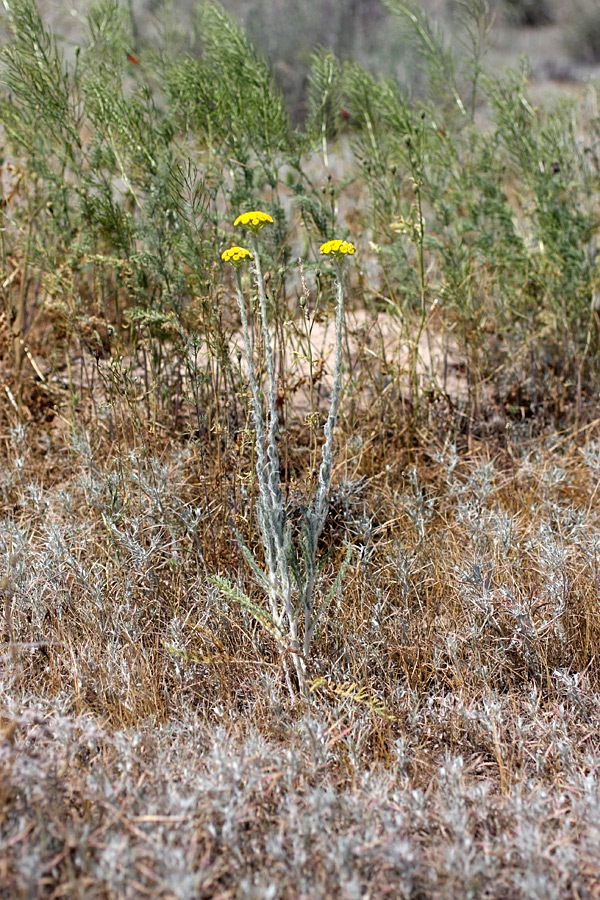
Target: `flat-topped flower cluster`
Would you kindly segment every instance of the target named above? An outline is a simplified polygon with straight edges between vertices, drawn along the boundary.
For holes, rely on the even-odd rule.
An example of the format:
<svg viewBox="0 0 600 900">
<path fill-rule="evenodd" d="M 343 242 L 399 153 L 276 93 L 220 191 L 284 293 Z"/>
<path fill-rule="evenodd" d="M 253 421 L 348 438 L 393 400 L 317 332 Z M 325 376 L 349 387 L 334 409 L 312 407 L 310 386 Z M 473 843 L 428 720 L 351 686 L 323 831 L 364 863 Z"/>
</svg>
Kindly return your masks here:
<svg viewBox="0 0 600 900">
<path fill-rule="evenodd" d="M 254 258 L 252 253 L 248 249 L 237 246 L 233 246 L 223 252 L 221 257 L 223 261 L 231 263 L 235 268 L 241 265 L 246 261 L 251 260 Z"/>
<path fill-rule="evenodd" d="M 252 211 L 239 215 L 234 223 L 234 227 L 238 227 L 241 226 L 257 234 L 266 224 L 273 224 L 273 218 L 269 215 L 261 211 Z"/>
<path fill-rule="evenodd" d="M 320 250 L 321 254 L 332 256 L 335 258 L 343 258 L 346 256 L 355 254 L 355 246 L 350 242 L 339 240 L 332 240 L 321 245 Z"/>
</svg>

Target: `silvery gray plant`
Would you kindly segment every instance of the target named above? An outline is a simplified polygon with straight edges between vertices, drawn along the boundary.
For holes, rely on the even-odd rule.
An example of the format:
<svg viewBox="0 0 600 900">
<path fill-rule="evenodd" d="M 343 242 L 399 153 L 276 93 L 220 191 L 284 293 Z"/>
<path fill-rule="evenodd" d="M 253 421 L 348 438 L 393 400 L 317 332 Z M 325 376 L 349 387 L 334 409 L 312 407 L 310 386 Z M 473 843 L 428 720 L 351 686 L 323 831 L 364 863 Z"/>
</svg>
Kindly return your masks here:
<svg viewBox="0 0 600 900">
<path fill-rule="evenodd" d="M 321 603 L 314 602 L 320 569 L 317 553 L 318 542 L 326 519 L 333 458 L 333 434 L 339 408 L 341 389 L 344 304 L 343 268 L 345 260 L 356 251 L 352 243 L 339 240 L 329 241 L 321 246 L 321 253 L 332 261 L 336 275 L 335 334 L 334 376 L 317 481 L 310 503 L 304 512 L 299 534 L 295 535 L 287 515 L 280 483 L 280 465 L 277 441 L 279 426 L 275 369 L 266 298 L 257 238 L 261 229 L 273 221 L 266 213 L 252 212 L 240 215 L 234 224 L 248 229 L 251 249 L 233 246 L 222 254 L 222 259 L 234 266 L 245 356 L 252 401 L 252 416 L 256 439 L 256 475 L 258 486 L 257 517 L 266 565 L 266 573 L 260 566 L 255 557 L 238 535 L 242 552 L 267 600 L 268 609 L 261 607 L 225 578 L 215 576 L 214 581 L 226 595 L 246 608 L 276 639 L 284 660 L 284 667 L 289 691 L 294 691 L 288 662 L 290 658 L 301 690 L 306 691 L 311 643 L 319 622 L 340 585 L 350 560 L 350 548 L 332 586 Z M 242 281 L 242 267 L 248 262 L 252 262 L 257 291 L 260 325 L 266 365 L 267 387 L 263 390 L 257 377 Z"/>
</svg>

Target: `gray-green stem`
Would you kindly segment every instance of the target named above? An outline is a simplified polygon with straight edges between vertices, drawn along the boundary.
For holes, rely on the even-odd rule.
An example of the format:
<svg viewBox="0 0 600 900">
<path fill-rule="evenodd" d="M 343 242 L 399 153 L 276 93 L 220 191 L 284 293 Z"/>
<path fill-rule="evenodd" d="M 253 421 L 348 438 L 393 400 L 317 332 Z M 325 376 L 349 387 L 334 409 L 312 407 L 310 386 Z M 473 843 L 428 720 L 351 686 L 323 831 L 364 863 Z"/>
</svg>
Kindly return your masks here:
<svg viewBox="0 0 600 900">
<path fill-rule="evenodd" d="M 324 429 L 325 437 L 322 453 L 322 459 L 314 502 L 315 522 L 318 526 L 318 535 L 322 529 L 327 509 L 327 499 L 331 479 L 333 434 L 339 408 L 341 392 L 342 352 L 344 312 L 344 297 L 342 267 L 343 263 L 339 262 L 336 267 L 336 305 L 334 378 L 329 412 Z"/>
<path fill-rule="evenodd" d="M 265 428 L 263 407 L 258 386 L 254 364 L 245 303 L 243 294 L 240 270 L 236 270 L 237 299 L 242 327 L 242 332 L 248 369 L 250 387 L 252 394 L 252 413 L 256 437 L 257 471 L 261 509 L 259 517 L 259 522 L 263 536 L 263 541 L 267 555 L 267 562 L 272 583 L 275 588 L 274 580 L 276 569 L 276 554 L 270 521 L 272 520 L 273 500 L 270 492 L 266 471 L 267 464 L 265 454 Z M 274 598 L 270 598 L 273 615 L 276 619 L 279 613 Z"/>
<path fill-rule="evenodd" d="M 261 322 L 261 327 L 267 367 L 268 387 L 268 430 L 267 451 L 269 466 L 269 479 L 273 493 L 279 493 L 279 457 L 277 447 L 277 435 L 279 422 L 276 401 L 276 385 L 274 361 L 269 328 L 267 306 L 262 271 L 256 238 L 252 235 L 251 244 L 253 253 Z"/>
</svg>

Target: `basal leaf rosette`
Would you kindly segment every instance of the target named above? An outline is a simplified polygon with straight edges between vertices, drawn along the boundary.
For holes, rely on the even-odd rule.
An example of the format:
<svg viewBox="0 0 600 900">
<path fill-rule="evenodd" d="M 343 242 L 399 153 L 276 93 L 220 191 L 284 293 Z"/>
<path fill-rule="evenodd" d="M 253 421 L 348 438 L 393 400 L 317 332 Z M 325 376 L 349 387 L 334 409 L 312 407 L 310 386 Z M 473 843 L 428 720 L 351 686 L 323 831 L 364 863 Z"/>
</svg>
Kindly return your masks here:
<svg viewBox="0 0 600 900">
<path fill-rule="evenodd" d="M 254 234 L 258 234 L 266 225 L 273 224 L 273 218 L 269 215 L 261 211 L 251 211 L 238 216 L 234 223 L 234 227 L 242 227 L 250 231 Z"/>
<path fill-rule="evenodd" d="M 336 240 L 332 240 L 321 245 L 320 250 L 321 254 L 327 256 L 332 259 L 338 261 L 343 260 L 349 256 L 353 255 L 356 251 L 354 244 L 348 241 Z"/>
<path fill-rule="evenodd" d="M 239 269 L 247 262 L 253 260 L 253 255 L 247 248 L 236 246 L 232 246 L 223 252 L 221 255 L 222 260 L 229 263 L 237 269 Z"/>
</svg>

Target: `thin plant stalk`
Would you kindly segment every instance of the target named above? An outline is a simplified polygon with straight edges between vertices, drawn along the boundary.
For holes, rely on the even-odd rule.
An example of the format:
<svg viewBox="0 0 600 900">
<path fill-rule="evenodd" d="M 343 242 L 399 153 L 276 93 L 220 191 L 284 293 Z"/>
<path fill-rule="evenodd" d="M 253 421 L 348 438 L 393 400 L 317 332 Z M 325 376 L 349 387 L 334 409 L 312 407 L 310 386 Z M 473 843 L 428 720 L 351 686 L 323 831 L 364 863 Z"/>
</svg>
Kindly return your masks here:
<svg viewBox="0 0 600 900">
<path fill-rule="evenodd" d="M 336 267 L 335 357 L 334 362 L 334 376 L 329 413 L 324 427 L 325 441 L 323 447 L 318 479 L 312 506 L 308 514 L 308 523 L 311 536 L 311 548 L 302 600 L 305 614 L 304 655 L 308 657 L 312 640 L 320 615 L 324 611 L 321 607 L 315 615 L 313 597 L 317 574 L 316 558 L 318 541 L 324 525 L 328 509 L 328 494 L 332 476 L 333 456 L 333 435 L 339 409 L 341 394 L 343 329 L 345 313 L 342 262 L 337 262 Z"/>
<path fill-rule="evenodd" d="M 268 386 L 268 407 L 269 413 L 268 428 L 267 452 L 269 467 L 269 481 L 273 495 L 274 507 L 280 503 L 279 490 L 279 456 L 277 446 L 277 434 L 279 421 L 276 403 L 277 396 L 274 359 L 269 329 L 267 304 L 259 252 L 256 238 L 252 236 L 251 242 L 254 259 L 254 265 L 260 314 L 262 336 L 266 359 Z"/>
<path fill-rule="evenodd" d="M 242 326 L 242 331 L 252 398 L 252 413 L 256 436 L 256 471 L 259 488 L 259 501 L 257 505 L 257 514 L 269 575 L 268 599 L 272 618 L 279 636 L 283 634 L 283 624 L 285 619 L 297 678 L 302 687 L 306 681 L 306 669 L 304 661 L 300 656 L 299 625 L 292 601 L 292 584 L 289 563 L 289 539 L 286 535 L 283 498 L 279 482 L 279 458 L 277 446 L 278 417 L 275 400 L 276 396 L 275 374 L 262 276 L 257 247 L 254 241 L 255 272 L 259 288 L 259 302 L 261 309 L 261 323 L 267 363 L 269 414 L 268 429 L 265 424 L 264 411 L 255 369 L 240 271 L 236 270 L 237 298 Z"/>
</svg>

